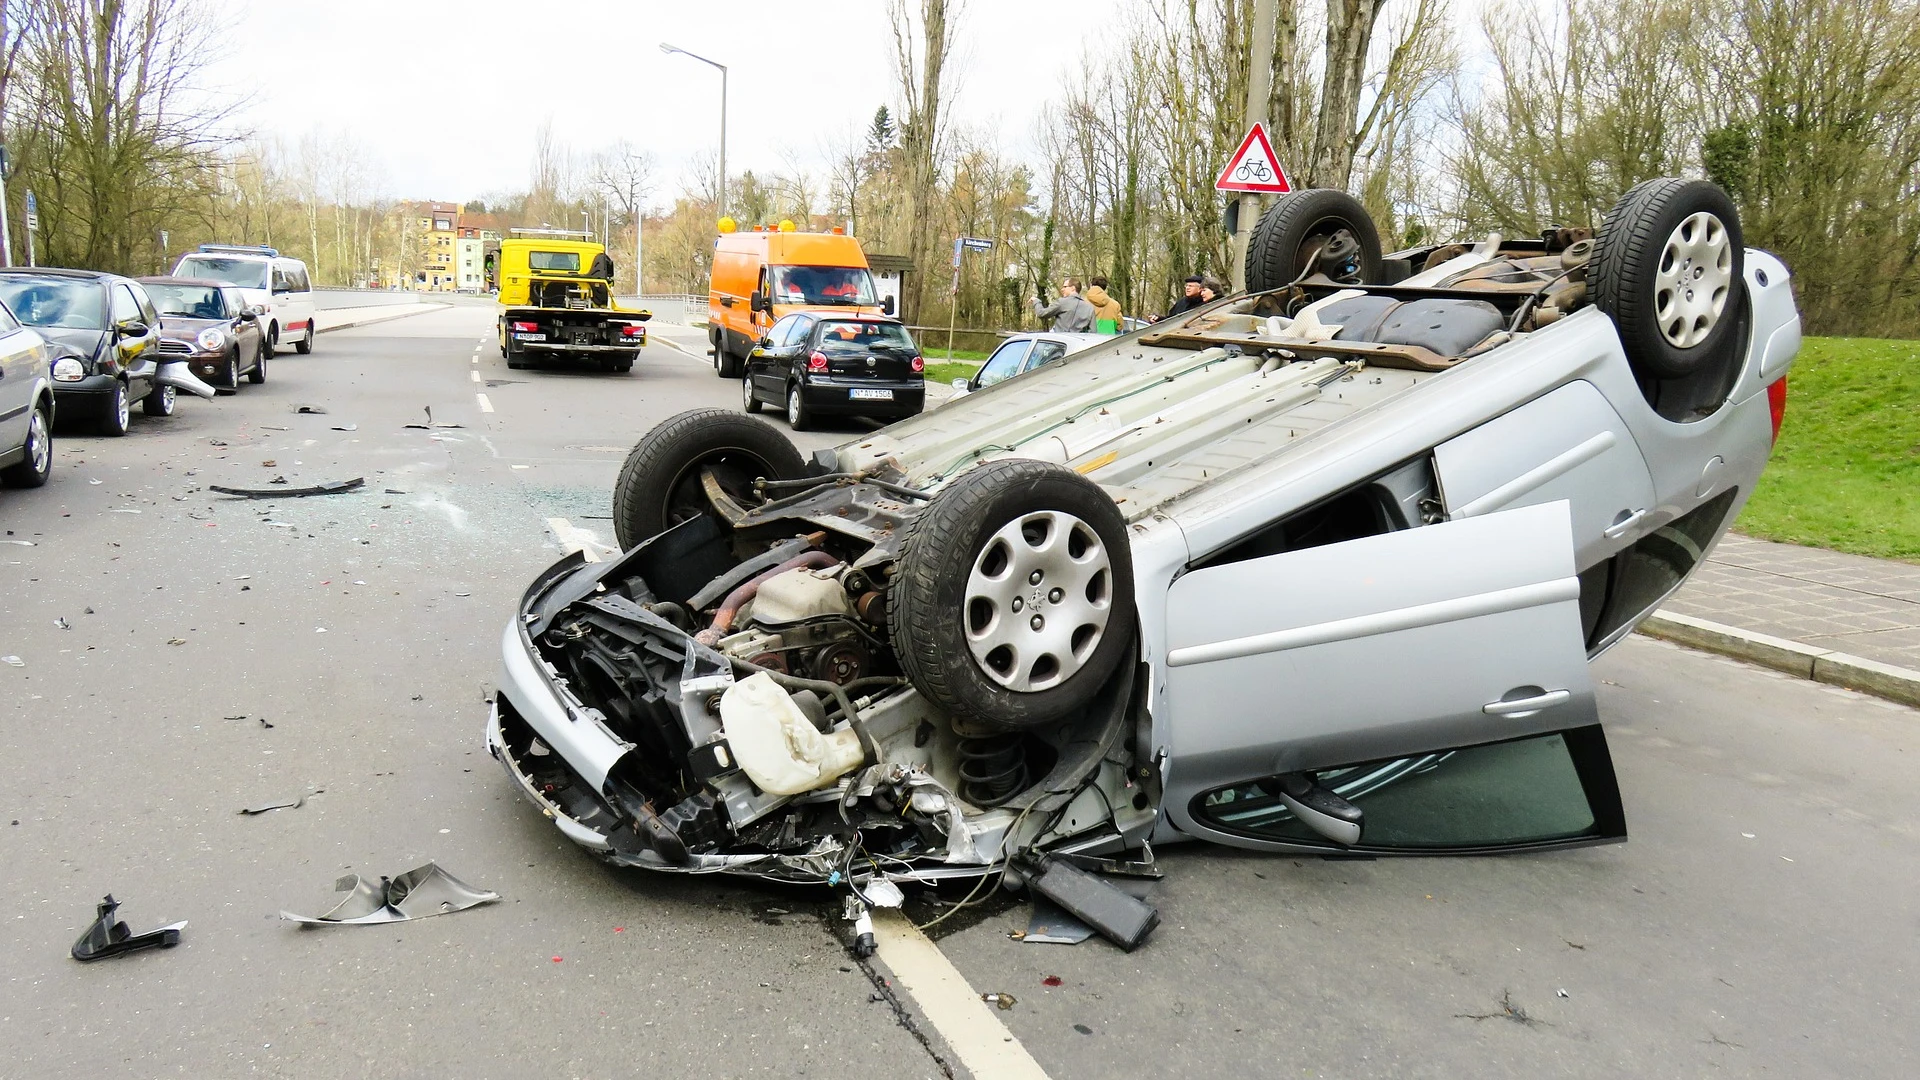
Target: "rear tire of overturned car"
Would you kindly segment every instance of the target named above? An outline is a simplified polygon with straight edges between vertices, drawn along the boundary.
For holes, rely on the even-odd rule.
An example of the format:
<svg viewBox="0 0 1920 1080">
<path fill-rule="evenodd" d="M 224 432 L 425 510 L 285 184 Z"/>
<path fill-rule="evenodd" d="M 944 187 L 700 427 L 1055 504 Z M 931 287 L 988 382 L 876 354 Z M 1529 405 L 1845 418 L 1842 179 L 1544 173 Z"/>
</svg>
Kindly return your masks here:
<svg viewBox="0 0 1920 1080">
<path fill-rule="evenodd" d="M 1288 286 L 1315 267 L 1338 283 L 1365 284 L 1379 281 L 1382 255 L 1378 230 L 1360 201 L 1337 189 L 1306 189 L 1282 195 L 1264 213 L 1252 233 L 1246 255 L 1246 281 L 1248 292 L 1263 292 Z"/>
<path fill-rule="evenodd" d="M 712 508 L 702 483 L 702 469 L 711 467 L 722 488 L 740 502 L 751 503 L 751 483 L 758 478 L 792 480 L 803 476 L 806 464 L 798 451 L 782 433 L 763 420 L 720 409 L 700 409 L 679 413 L 651 429 L 629 452 L 615 484 L 613 513 L 615 532 L 622 551 Z"/>
<path fill-rule="evenodd" d="M 1662 178 L 1641 183 L 1622 197 L 1608 213 L 1599 231 L 1588 273 L 1595 305 L 1613 319 L 1629 362 L 1644 380 L 1685 379 L 1708 368 L 1738 363 L 1745 346 L 1739 316 L 1745 302 L 1743 237 L 1736 208 L 1724 191 L 1709 181 Z"/>
<path fill-rule="evenodd" d="M 1020 731 L 1057 720 L 1087 705 L 1128 659 L 1134 637 L 1133 577 L 1125 521 L 1109 495 L 1085 477 L 1061 466 L 1027 459 L 1006 459 L 983 464 L 954 480 L 909 525 L 889 591 L 888 627 L 893 651 L 915 688 L 954 717 Z"/>
</svg>

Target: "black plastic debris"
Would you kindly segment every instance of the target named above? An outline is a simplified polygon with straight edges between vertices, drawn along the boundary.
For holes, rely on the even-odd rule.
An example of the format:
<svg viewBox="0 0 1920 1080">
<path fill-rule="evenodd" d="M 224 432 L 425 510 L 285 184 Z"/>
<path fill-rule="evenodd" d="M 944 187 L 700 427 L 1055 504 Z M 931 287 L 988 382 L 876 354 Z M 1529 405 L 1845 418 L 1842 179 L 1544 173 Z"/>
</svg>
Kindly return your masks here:
<svg viewBox="0 0 1920 1080">
<path fill-rule="evenodd" d="M 334 908 L 317 917 L 301 916 L 284 910 L 279 913 L 283 919 L 310 926 L 341 924 L 385 924 L 456 912 L 501 899 L 499 893 L 473 888 L 430 862 L 393 878 L 381 877 L 375 883 L 359 875 L 347 875 L 335 881 L 334 890 L 348 894 Z"/>
<path fill-rule="evenodd" d="M 293 410 L 297 414 L 325 414 L 329 411 L 322 406 L 307 404 L 300 404 Z"/>
<path fill-rule="evenodd" d="M 257 488 L 235 488 L 209 484 L 208 490 L 223 494 L 252 499 L 317 496 L 338 494 L 356 490 L 365 484 L 364 477 L 357 477 L 350 480 L 334 482 L 307 487 Z M 281 483 L 285 481 L 277 480 L 273 483 Z"/>
<path fill-rule="evenodd" d="M 138 935 L 132 934 L 125 923 L 117 919 L 118 902 L 109 893 L 97 907 L 97 918 L 72 946 L 71 954 L 77 961 L 90 962 L 149 948 L 169 948 L 179 944 L 181 931 L 188 923 L 184 920 Z"/>
<path fill-rule="evenodd" d="M 263 814 L 274 810 L 301 807 L 304 803 L 304 795 L 288 801 L 282 801 L 241 808 L 238 814 L 250 816 Z"/>
<path fill-rule="evenodd" d="M 349 432 L 357 431 L 357 424 L 350 423 L 342 425 L 334 425 L 331 430 Z"/>
<path fill-rule="evenodd" d="M 462 424 L 451 422 L 434 422 L 433 420 L 430 406 L 423 406 L 426 419 L 424 423 L 410 423 L 403 426 L 408 429 L 415 429 L 428 430 L 436 428 L 461 428 Z"/>
<path fill-rule="evenodd" d="M 1047 860 L 1028 884 L 1037 896 L 1046 898 L 1127 952 L 1139 946 L 1159 922 L 1159 914 L 1153 907 L 1106 882 L 1063 861 Z"/>
</svg>

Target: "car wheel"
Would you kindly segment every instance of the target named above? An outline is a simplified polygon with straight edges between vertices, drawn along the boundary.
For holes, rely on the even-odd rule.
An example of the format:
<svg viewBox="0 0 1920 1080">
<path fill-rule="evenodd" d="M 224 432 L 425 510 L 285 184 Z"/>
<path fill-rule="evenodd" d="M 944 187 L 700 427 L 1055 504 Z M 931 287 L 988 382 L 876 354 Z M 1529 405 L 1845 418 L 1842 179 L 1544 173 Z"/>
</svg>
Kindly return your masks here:
<svg viewBox="0 0 1920 1080">
<path fill-rule="evenodd" d="M 802 391 L 798 384 L 794 384 L 789 387 L 787 398 L 786 417 L 790 427 L 796 431 L 806 430 L 812 423 L 812 414 L 806 405 Z"/>
<path fill-rule="evenodd" d="M 122 436 L 127 433 L 130 422 L 130 403 L 125 382 L 115 380 L 112 398 L 105 413 L 98 422 L 101 433 L 110 436 Z"/>
<path fill-rule="evenodd" d="M 271 323 L 263 336 L 263 355 L 268 358 L 275 357 L 278 343 L 278 328 L 277 323 Z"/>
<path fill-rule="evenodd" d="M 177 396 L 176 388 L 170 385 L 156 386 L 142 401 L 142 409 L 146 415 L 156 417 L 167 417 L 173 414 Z"/>
<path fill-rule="evenodd" d="M 741 379 L 743 408 L 746 413 L 753 414 L 759 413 L 762 408 L 762 404 L 757 398 L 754 393 L 752 377 L 748 376 Z"/>
<path fill-rule="evenodd" d="M 0 482 L 10 487 L 29 488 L 43 486 L 50 476 L 52 457 L 51 421 L 48 408 L 39 404 L 32 412 L 29 419 L 23 460 L 0 471 Z"/>
<path fill-rule="evenodd" d="M 1735 331 L 1745 298 L 1743 237 L 1736 208 L 1724 191 L 1709 181 L 1661 178 L 1635 186 L 1609 211 L 1597 235 L 1588 275 L 1596 306 L 1614 320 L 1625 352 L 1640 376 L 1657 379 L 1686 378 L 1705 368 L 1737 362 L 1745 343 Z"/>
<path fill-rule="evenodd" d="M 266 363 L 269 354 L 266 350 L 263 337 L 261 346 L 257 352 L 253 366 L 248 373 L 249 382 L 256 385 L 262 384 L 266 381 L 267 375 Z"/>
<path fill-rule="evenodd" d="M 756 478 L 795 479 L 803 475 L 806 466 L 799 452 L 785 436 L 765 421 L 718 409 L 684 411 L 654 427 L 634 446 L 623 463 L 614 491 L 613 513 L 616 536 L 623 550 L 712 509 L 703 484 L 702 472 L 710 468 L 722 489 L 741 502 L 751 501 L 751 484 Z"/>
<path fill-rule="evenodd" d="M 1333 189 L 1307 189 L 1282 195 L 1264 213 L 1252 233 L 1246 255 L 1245 267 L 1248 292 L 1260 292 L 1282 288 L 1318 272 L 1341 284 L 1364 284 L 1379 281 L 1382 255 L 1378 230 L 1362 204 L 1346 192 Z"/>
<path fill-rule="evenodd" d="M 311 318 L 309 318 L 303 337 L 295 346 L 297 353 L 304 355 L 311 354 L 315 339 L 315 330 Z"/>
<path fill-rule="evenodd" d="M 1133 579 L 1125 520 L 1110 496 L 1090 480 L 1062 466 L 1028 459 L 1001 459 L 971 469 L 946 486 L 908 526 L 889 590 L 888 625 L 892 647 L 911 683 L 935 705 L 956 716 L 1003 728 L 1024 729 L 1054 721 L 1086 705 L 1125 663 L 1132 647 L 1134 615 Z"/>
<path fill-rule="evenodd" d="M 716 352 L 716 360 L 719 366 L 719 377 L 728 379 L 739 378 L 745 374 L 745 359 L 730 352 L 723 347 Z"/>
<path fill-rule="evenodd" d="M 229 354 L 220 386 L 225 389 L 237 391 L 240 385 L 241 374 L 238 350 L 237 344 L 233 351 Z"/>
</svg>

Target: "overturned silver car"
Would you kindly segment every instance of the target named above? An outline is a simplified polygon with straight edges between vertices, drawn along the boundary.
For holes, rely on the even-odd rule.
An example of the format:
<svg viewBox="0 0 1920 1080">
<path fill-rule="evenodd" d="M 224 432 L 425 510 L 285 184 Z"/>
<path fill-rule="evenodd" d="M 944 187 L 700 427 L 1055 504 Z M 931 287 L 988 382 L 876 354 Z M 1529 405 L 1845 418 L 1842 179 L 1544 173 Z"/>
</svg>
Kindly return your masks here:
<svg viewBox="0 0 1920 1080">
<path fill-rule="evenodd" d="M 488 744 L 522 791 L 582 847 L 620 865 L 814 882 L 936 879 L 1128 853 L 1183 838 L 1294 852 L 1490 852 L 1616 841 L 1626 828 L 1586 665 L 1635 626 L 1697 566 L 1738 512 L 1768 458 L 1800 329 L 1784 265 L 1743 245 L 1732 203 L 1710 183 L 1661 179 L 1629 191 L 1600 227 L 1383 254 L 1365 212 L 1344 193 L 1314 190 L 1283 197 L 1262 220 L 1249 256 L 1249 292 L 1071 356 L 806 460 L 769 424 L 716 409 L 681 414 L 651 431 L 628 456 L 614 500 L 623 555 L 604 564 L 567 557 L 536 579 L 507 627 Z"/>
</svg>

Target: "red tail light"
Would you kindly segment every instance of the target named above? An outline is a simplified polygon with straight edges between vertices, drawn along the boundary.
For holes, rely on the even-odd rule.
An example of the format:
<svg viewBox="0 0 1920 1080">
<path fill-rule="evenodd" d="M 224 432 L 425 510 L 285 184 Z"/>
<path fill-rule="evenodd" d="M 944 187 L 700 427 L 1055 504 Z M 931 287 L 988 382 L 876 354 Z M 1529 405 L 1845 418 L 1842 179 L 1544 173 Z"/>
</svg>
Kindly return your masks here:
<svg viewBox="0 0 1920 1080">
<path fill-rule="evenodd" d="M 536 322 L 516 321 L 511 324 L 513 332 L 524 332 L 529 333 L 538 332 L 540 328 Z"/>
<path fill-rule="evenodd" d="M 636 325 L 627 325 L 622 328 L 622 336 L 628 338 L 644 336 L 645 332 L 644 326 Z"/>
<path fill-rule="evenodd" d="M 920 373 L 924 371 L 924 361 L 923 357 L 916 355 L 910 360 L 910 367 L 913 372 Z"/>
<path fill-rule="evenodd" d="M 828 359 L 823 352 L 815 351 L 808 357 L 808 371 L 823 372 L 828 369 Z"/>
<path fill-rule="evenodd" d="M 1787 398 L 1787 378 L 1783 376 L 1768 387 L 1767 393 L 1771 419 L 1773 440 L 1777 443 L 1778 436 L 1783 422 Z"/>
</svg>

